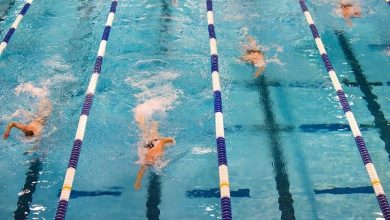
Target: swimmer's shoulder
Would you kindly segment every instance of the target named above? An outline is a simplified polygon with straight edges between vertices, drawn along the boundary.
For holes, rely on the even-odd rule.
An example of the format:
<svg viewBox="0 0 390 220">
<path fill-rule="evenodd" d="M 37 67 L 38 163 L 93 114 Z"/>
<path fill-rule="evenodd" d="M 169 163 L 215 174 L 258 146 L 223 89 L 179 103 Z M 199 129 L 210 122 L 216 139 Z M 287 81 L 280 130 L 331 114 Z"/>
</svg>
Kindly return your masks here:
<svg viewBox="0 0 390 220">
<path fill-rule="evenodd" d="M 34 121 L 30 123 L 27 127 L 28 130 L 31 130 L 34 134 L 34 136 L 40 135 L 43 127 L 43 124 L 39 121 L 35 121 L 34 119 Z"/>
</svg>

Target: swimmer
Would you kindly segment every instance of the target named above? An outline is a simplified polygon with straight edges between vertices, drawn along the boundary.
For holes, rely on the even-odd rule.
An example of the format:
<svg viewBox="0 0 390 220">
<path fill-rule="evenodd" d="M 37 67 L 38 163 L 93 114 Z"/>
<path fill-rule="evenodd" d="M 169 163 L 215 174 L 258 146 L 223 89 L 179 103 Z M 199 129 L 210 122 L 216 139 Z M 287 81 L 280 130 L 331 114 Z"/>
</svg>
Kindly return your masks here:
<svg viewBox="0 0 390 220">
<path fill-rule="evenodd" d="M 253 76 L 258 77 L 264 72 L 265 68 L 265 60 L 263 52 L 259 49 L 259 47 L 256 43 L 255 39 L 253 37 L 249 36 L 247 37 L 249 44 L 244 46 L 245 54 L 240 58 L 244 61 L 253 65 L 258 68 L 258 69 Z"/>
<path fill-rule="evenodd" d="M 43 99 L 40 103 L 38 107 L 38 113 L 33 121 L 28 124 L 24 124 L 16 122 L 13 122 L 9 123 L 3 136 L 4 139 L 7 139 L 9 136 L 12 128 L 16 128 L 20 130 L 24 133 L 26 137 L 36 137 L 41 135 L 42 129 L 45 122 L 51 111 L 51 102 L 47 99 Z"/>
<path fill-rule="evenodd" d="M 149 141 L 144 145 L 146 151 L 145 156 L 141 164 L 140 168 L 137 174 L 137 178 L 134 186 L 135 190 L 139 190 L 141 187 L 141 181 L 146 170 L 148 166 L 153 166 L 162 159 L 166 145 L 166 144 L 175 142 L 173 138 L 164 138 L 159 136 L 158 131 L 158 123 L 155 121 L 152 122 L 150 128 L 148 127 L 144 116 L 136 116 L 136 121 L 141 130 L 144 139 Z"/>
<path fill-rule="evenodd" d="M 344 19 L 346 20 L 348 25 L 351 26 L 352 26 L 352 20 L 350 19 L 354 18 L 361 17 L 361 11 L 360 7 L 351 3 L 339 3 L 340 5 L 341 13 Z"/>
</svg>

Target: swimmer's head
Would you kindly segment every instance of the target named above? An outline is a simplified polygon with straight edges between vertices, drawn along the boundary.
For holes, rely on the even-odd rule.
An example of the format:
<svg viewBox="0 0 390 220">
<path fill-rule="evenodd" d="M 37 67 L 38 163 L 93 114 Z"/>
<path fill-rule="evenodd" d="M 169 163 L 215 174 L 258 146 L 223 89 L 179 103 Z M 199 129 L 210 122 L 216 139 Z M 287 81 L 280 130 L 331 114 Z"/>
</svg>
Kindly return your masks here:
<svg viewBox="0 0 390 220">
<path fill-rule="evenodd" d="M 144 145 L 144 147 L 149 149 L 153 148 L 158 140 L 159 139 L 154 138 L 156 139 L 151 140 L 151 141 Z"/>
<path fill-rule="evenodd" d="M 28 130 L 24 132 L 26 137 L 32 137 L 34 135 L 33 131 L 29 130 Z"/>
</svg>

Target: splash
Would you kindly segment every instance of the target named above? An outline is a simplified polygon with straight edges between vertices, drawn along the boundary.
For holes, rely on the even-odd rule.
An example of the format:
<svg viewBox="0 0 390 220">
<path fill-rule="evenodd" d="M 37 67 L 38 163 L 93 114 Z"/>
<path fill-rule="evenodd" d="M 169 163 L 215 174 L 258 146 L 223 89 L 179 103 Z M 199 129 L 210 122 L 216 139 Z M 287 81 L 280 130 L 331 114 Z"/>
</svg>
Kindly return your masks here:
<svg viewBox="0 0 390 220">
<path fill-rule="evenodd" d="M 59 55 L 58 54 L 51 57 L 51 58 L 44 61 L 44 64 L 45 66 L 58 71 L 68 71 L 70 69 L 70 65 L 66 63 L 64 59 Z"/>
<path fill-rule="evenodd" d="M 40 81 L 41 87 L 36 86 L 31 82 L 22 83 L 15 88 L 15 93 L 18 95 L 22 94 L 20 93 L 25 93 L 37 98 L 42 99 L 47 98 L 50 94 L 50 87 L 67 82 L 77 81 L 76 80 L 73 76 L 69 75 L 57 75 L 51 78 Z"/>
<path fill-rule="evenodd" d="M 241 46 L 244 51 L 243 50 L 244 54 L 247 50 L 260 50 L 263 54 L 265 51 L 267 56 L 271 58 L 265 58 L 265 63 L 275 63 L 279 65 L 284 65 L 278 57 L 279 53 L 283 53 L 283 47 L 280 45 L 276 45 L 276 44 L 269 46 L 258 44 L 254 38 L 254 37 L 250 36 L 248 32 L 249 32 L 249 28 L 248 27 L 245 27 L 241 28 L 240 33 L 242 36 L 242 41 Z"/>
<path fill-rule="evenodd" d="M 151 138 L 159 137 L 158 130 L 158 125 L 157 121 L 163 121 L 168 111 L 174 108 L 179 98 L 182 94 L 181 90 L 175 88 L 172 81 L 178 78 L 180 74 L 173 72 L 161 72 L 158 74 L 154 74 L 147 72 L 143 72 L 143 73 L 135 75 L 125 80 L 134 88 L 140 90 L 140 92 L 134 96 L 139 104 L 133 109 L 135 120 L 140 130 L 140 142 L 138 143 L 137 150 L 139 158 L 137 163 L 142 164 L 147 150 L 144 146 L 148 141 Z M 159 171 L 170 162 L 167 160 L 161 159 L 154 162 L 154 170 Z"/>
<path fill-rule="evenodd" d="M 245 38 L 248 36 L 249 28 L 247 27 L 243 27 L 240 29 L 240 33 L 244 39 Z"/>
<path fill-rule="evenodd" d="M 26 93 L 38 98 L 45 98 L 49 95 L 49 91 L 47 87 L 42 87 L 42 88 L 34 86 L 31 82 L 27 82 L 29 83 L 23 83 L 17 86 L 15 89 L 16 94 L 19 95 L 22 93 Z"/>
<path fill-rule="evenodd" d="M 62 74 L 64 75 L 56 75 L 48 79 L 42 81 L 41 84 L 43 87 L 44 88 L 50 88 L 50 87 L 58 85 L 63 83 L 70 82 L 76 82 L 77 79 L 72 75 L 66 74 Z"/>
<path fill-rule="evenodd" d="M 215 152 L 216 151 L 209 147 L 193 147 L 191 151 L 192 154 L 199 155 L 207 154 Z"/>
<path fill-rule="evenodd" d="M 136 77 L 125 80 L 133 87 L 141 90 L 141 92 L 135 95 L 138 102 L 142 103 L 134 108 L 135 118 L 137 122 L 142 118 L 146 121 L 150 121 L 155 116 L 159 116 L 164 118 L 166 111 L 173 109 L 176 102 L 182 93 L 182 91 L 174 88 L 171 81 L 177 78 L 179 74 L 172 72 L 162 72 L 157 75 L 146 75 L 148 77 L 145 79 L 139 79 Z M 145 76 L 145 74 L 141 75 Z"/>
<path fill-rule="evenodd" d="M 74 77 L 70 75 L 57 75 L 51 78 L 42 80 L 39 86 L 34 85 L 33 82 L 28 82 L 22 83 L 15 88 L 15 94 L 18 96 L 25 94 L 28 96 L 33 98 L 33 100 L 22 100 L 30 111 L 27 111 L 18 104 L 16 107 L 16 111 L 10 114 L 6 114 L 1 116 L 1 121 L 10 121 L 15 119 L 20 122 L 24 123 L 28 123 L 38 117 L 46 117 L 50 114 L 51 110 L 51 103 L 48 98 L 50 95 L 50 91 L 51 87 L 56 86 L 65 82 L 76 81 Z M 36 106 L 36 112 L 30 110 L 31 106 L 33 107 Z M 54 126 L 50 132 L 51 134 L 57 130 Z M 27 140 L 27 142 L 31 142 L 32 138 L 30 139 Z"/>
<path fill-rule="evenodd" d="M 23 109 L 17 109 L 15 112 L 9 115 L 3 115 L 2 118 L 3 121 L 10 121 L 10 120 L 15 118 L 25 123 L 34 119 L 34 115 L 30 112 Z"/>
</svg>

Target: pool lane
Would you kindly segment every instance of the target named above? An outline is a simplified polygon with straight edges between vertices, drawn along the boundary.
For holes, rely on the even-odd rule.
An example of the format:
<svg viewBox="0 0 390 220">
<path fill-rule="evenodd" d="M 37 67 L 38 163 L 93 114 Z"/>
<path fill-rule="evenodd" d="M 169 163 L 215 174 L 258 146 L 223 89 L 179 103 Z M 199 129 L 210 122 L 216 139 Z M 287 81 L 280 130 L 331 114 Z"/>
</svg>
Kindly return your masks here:
<svg viewBox="0 0 390 220">
<path fill-rule="evenodd" d="M 270 97 L 270 93 L 265 76 L 263 76 L 258 78 L 258 82 L 259 98 L 261 109 L 264 114 L 264 123 L 267 127 L 266 131 L 269 141 L 270 146 L 271 154 L 273 160 L 272 164 L 274 169 L 276 186 L 279 196 L 278 203 L 279 201 L 279 209 L 281 212 L 281 219 L 295 219 L 295 213 L 293 205 L 294 201 L 290 192 L 290 185 L 287 170 L 286 160 L 283 151 L 281 143 L 281 138 L 279 132 L 279 127 L 276 122 L 274 114 L 272 108 L 272 101 Z"/>
<path fill-rule="evenodd" d="M 363 94 L 363 98 L 367 103 L 367 107 L 370 112 L 374 117 L 374 123 L 375 127 L 379 130 L 380 137 L 383 141 L 385 145 L 385 149 L 389 156 L 390 161 L 390 126 L 388 121 L 387 121 L 379 103 L 377 101 L 378 97 L 373 93 L 371 85 L 364 74 L 359 62 L 354 54 L 350 43 L 346 37 L 343 31 L 336 30 L 335 33 L 338 39 L 346 60 L 351 68 L 352 72 L 355 77 L 356 83 L 362 92 Z"/>
<path fill-rule="evenodd" d="M 160 176 L 153 171 L 150 171 L 149 186 L 147 191 L 148 195 L 147 194 L 146 211 L 146 216 L 148 220 L 154 220 L 159 219 L 160 214 L 160 210 L 158 206 L 161 202 L 161 183 Z M 165 0 L 161 0 L 161 9 L 160 20 L 159 18 L 160 23 L 158 39 L 158 50 L 156 55 L 163 56 L 167 54 L 169 50 L 169 41 L 168 41 L 170 33 L 169 34 L 172 12 L 169 3 Z"/>
</svg>

